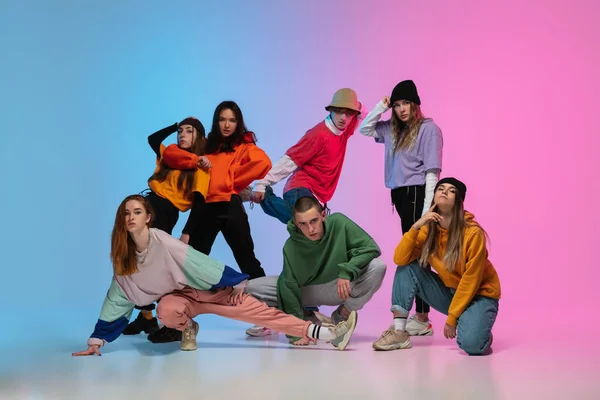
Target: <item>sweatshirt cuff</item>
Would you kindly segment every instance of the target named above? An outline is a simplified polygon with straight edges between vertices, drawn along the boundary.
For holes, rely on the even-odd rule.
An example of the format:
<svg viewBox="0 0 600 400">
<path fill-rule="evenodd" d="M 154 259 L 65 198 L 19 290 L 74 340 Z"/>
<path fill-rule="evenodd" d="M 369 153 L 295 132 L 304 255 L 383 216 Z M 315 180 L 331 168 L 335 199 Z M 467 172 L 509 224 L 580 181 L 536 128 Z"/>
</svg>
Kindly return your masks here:
<svg viewBox="0 0 600 400">
<path fill-rule="evenodd" d="M 255 183 L 254 187 L 252 191 L 256 192 L 265 193 L 267 184 L 264 183 L 260 181 L 256 183 Z"/>
<path fill-rule="evenodd" d="M 383 101 L 380 100 L 375 107 L 376 110 L 381 114 L 385 112 L 391 108 L 391 107 L 386 106 L 383 102 Z"/>
<path fill-rule="evenodd" d="M 234 286 L 235 289 L 240 289 L 245 290 L 245 289 L 247 286 L 249 281 L 247 280 L 249 279 L 245 279 L 245 280 L 241 282 Z"/>
<path fill-rule="evenodd" d="M 100 347 L 103 347 L 105 342 L 104 341 L 104 340 L 97 338 L 90 338 L 87 340 L 87 344 L 88 346 L 97 345 Z"/>
<path fill-rule="evenodd" d="M 352 281 L 352 277 L 350 273 L 344 270 L 341 270 L 338 275 L 339 278 L 346 279 Z"/>
<path fill-rule="evenodd" d="M 448 317 L 446 321 L 447 324 L 451 326 L 456 327 L 457 325 L 457 318 L 456 318 L 452 315 L 448 315 Z"/>
</svg>

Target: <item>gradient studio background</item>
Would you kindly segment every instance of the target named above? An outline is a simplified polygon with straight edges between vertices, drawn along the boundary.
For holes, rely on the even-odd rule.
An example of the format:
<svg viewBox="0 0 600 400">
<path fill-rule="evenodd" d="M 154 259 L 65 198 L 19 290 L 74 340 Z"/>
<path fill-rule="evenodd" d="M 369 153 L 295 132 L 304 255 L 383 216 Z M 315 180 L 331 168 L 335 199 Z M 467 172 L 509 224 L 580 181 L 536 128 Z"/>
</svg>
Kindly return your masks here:
<svg viewBox="0 0 600 400">
<path fill-rule="evenodd" d="M 594 295 L 600 273 L 594 260 L 597 215 L 590 202 L 600 194 L 596 180 L 598 140 L 597 104 L 600 26 L 596 22 L 600 6 L 595 1 L 502 1 L 377 1 L 225 2 L 218 1 L 126 2 L 25 1 L 5 0 L 0 3 L 0 112 L 2 116 L 1 177 L 2 316 L 0 346 L 5 347 L 25 338 L 41 335 L 65 341 L 65 351 L 78 350 L 91 332 L 110 281 L 109 239 L 116 208 L 124 196 L 142 191 L 155 166 L 146 138 L 150 133 L 190 115 L 198 116 L 208 129 L 215 106 L 224 99 L 236 100 L 273 163 L 311 127 L 327 115 L 324 109 L 335 89 L 353 87 L 370 110 L 398 81 L 410 78 L 417 83 L 426 115 L 434 118 L 445 134 L 443 176 L 456 175 L 468 184 L 467 204 L 492 237 L 491 258 L 501 276 L 503 295 L 496 330 L 507 338 L 558 332 L 547 324 L 560 318 L 586 320 L 588 330 L 599 327 Z M 383 147 L 357 133 L 350 141 L 344 171 L 330 208 L 347 214 L 376 238 L 390 267 L 383 287 L 361 315 L 361 329 L 374 335 L 386 327 L 393 274 L 392 253 L 402 234 L 383 182 Z M 258 209 L 248 210 L 258 257 L 269 274 L 281 271 L 281 248 L 287 236 L 284 226 Z M 220 235 L 211 255 L 235 266 L 230 250 Z M 201 317 L 202 329 L 246 326 L 218 318 Z M 441 335 L 444 318 L 434 314 L 435 327 Z M 178 235 L 188 215 L 182 215 L 175 231 Z"/>
</svg>

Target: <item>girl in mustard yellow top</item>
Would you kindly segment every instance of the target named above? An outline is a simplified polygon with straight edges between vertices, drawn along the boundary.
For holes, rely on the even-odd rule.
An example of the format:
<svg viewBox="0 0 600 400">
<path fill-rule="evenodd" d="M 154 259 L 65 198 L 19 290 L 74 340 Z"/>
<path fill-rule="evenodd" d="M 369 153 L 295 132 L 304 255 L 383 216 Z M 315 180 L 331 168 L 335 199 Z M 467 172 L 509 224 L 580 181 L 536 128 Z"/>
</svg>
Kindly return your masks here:
<svg viewBox="0 0 600 400">
<path fill-rule="evenodd" d="M 185 212 L 191 209 L 187 223 L 183 230 L 182 241 L 187 242 L 190 234 L 197 224 L 199 213 L 204 204 L 209 185 L 210 177 L 209 171 L 210 163 L 204 155 L 205 140 L 205 130 L 201 122 L 196 117 L 188 117 L 181 121 L 158 131 L 148 137 L 148 143 L 156 155 L 156 167 L 154 173 L 148 180 L 149 192 L 146 197 L 154 210 L 151 226 L 171 234 L 173 229 L 179 218 L 179 212 Z M 157 319 L 152 314 L 154 304 L 136 307 L 141 310 L 137 318 L 126 327 L 123 333 L 127 335 L 134 335 L 143 332 L 149 334 L 148 339 L 153 342 L 168 342 L 181 340 L 181 331 L 164 327 L 159 330 Z M 177 132 L 177 143 L 166 146 L 162 143 L 170 134 Z"/>
<path fill-rule="evenodd" d="M 394 278 L 391 310 L 394 315 L 394 324 L 372 346 L 377 350 L 393 350 L 411 347 L 410 337 L 405 329 L 407 317 L 417 295 L 438 311 L 448 316 L 444 329 L 444 337 L 451 339 L 457 338 L 457 345 L 469 355 L 479 355 L 487 353 L 492 343 L 492 328 L 496 319 L 501 291 L 498 274 L 489 260 L 486 245 L 487 234 L 470 213 L 465 211 L 463 205 L 466 193 L 466 185 L 455 178 L 443 178 L 436 184 L 432 206 L 411 228 L 403 237 L 394 254 L 394 262 L 399 265 Z M 423 267 L 430 265 L 437 273 Z"/>
</svg>

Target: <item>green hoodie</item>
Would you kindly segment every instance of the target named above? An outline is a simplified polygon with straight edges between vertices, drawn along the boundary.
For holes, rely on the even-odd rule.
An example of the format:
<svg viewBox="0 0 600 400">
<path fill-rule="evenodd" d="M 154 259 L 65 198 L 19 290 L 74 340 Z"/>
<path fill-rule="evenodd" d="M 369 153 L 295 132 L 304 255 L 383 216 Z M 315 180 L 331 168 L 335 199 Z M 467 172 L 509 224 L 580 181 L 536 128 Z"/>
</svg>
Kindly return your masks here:
<svg viewBox="0 0 600 400">
<path fill-rule="evenodd" d="M 382 253 L 373 239 L 361 228 L 346 216 L 340 213 L 335 213 L 326 217 L 324 221 L 324 237 L 317 241 L 312 241 L 304 236 L 291 219 L 287 226 L 290 237 L 286 242 L 283 249 L 284 266 L 277 283 L 279 308 L 288 314 L 303 318 L 301 291 L 302 286 L 324 284 L 342 278 L 354 281 L 360 274 L 362 269 Z"/>
</svg>

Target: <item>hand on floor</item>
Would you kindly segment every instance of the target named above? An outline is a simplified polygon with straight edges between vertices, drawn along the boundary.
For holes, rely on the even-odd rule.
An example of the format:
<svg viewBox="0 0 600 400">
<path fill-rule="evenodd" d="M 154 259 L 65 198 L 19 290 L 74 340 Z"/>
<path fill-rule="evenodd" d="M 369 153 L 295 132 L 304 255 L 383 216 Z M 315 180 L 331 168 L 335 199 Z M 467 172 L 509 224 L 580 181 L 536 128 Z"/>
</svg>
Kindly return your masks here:
<svg viewBox="0 0 600 400">
<path fill-rule="evenodd" d="M 99 346 L 97 345 L 90 345 L 87 350 L 79 352 L 73 353 L 72 352 L 72 356 L 81 356 L 96 355 L 101 356 L 101 354 L 99 351 Z"/>
<path fill-rule="evenodd" d="M 298 346 L 306 346 L 312 343 L 314 345 L 318 344 L 317 343 L 316 339 L 311 338 L 307 337 L 304 337 L 292 343 L 293 345 Z"/>
</svg>

